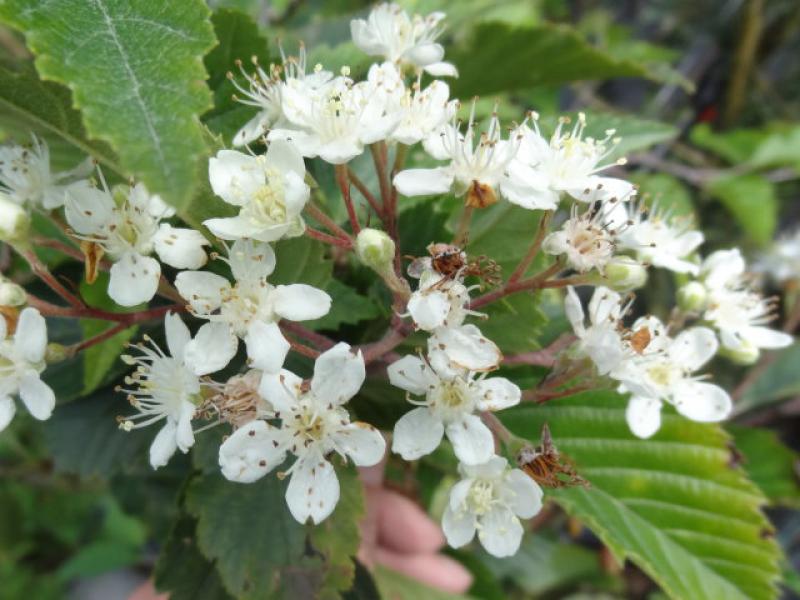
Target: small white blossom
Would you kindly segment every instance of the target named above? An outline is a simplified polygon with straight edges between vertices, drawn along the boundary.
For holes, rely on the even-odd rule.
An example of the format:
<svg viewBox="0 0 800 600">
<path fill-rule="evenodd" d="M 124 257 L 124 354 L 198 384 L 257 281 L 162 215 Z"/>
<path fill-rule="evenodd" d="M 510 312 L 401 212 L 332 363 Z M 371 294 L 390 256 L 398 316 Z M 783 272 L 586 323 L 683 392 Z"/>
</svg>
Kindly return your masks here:
<svg viewBox="0 0 800 600">
<path fill-rule="evenodd" d="M 768 274 L 775 282 L 782 284 L 791 281 L 800 280 L 800 227 L 794 231 L 783 235 L 773 242 L 769 249 L 760 256 L 758 261 L 753 265 L 754 271 Z"/>
<path fill-rule="evenodd" d="M 368 55 L 381 56 L 386 60 L 399 66 L 409 65 L 419 70 L 423 70 L 434 76 L 457 76 L 457 70 L 451 63 L 443 62 L 444 48 L 435 41 L 442 31 L 441 21 L 446 17 L 443 12 L 435 12 L 425 16 L 415 15 L 411 18 L 399 5 L 392 3 L 382 3 L 372 9 L 367 19 L 355 19 L 351 21 L 351 33 L 354 44 Z"/>
<path fill-rule="evenodd" d="M 67 187 L 65 207 L 66 218 L 76 237 L 96 243 L 114 260 L 110 273 L 108 292 L 113 300 L 122 306 L 134 306 L 152 299 L 157 290 L 161 272 L 160 263 L 150 256 L 154 251 L 163 262 L 176 268 L 197 269 L 205 264 L 207 257 L 203 247 L 209 243 L 200 232 L 185 228 L 176 228 L 161 221 L 174 215 L 175 211 L 164 203 L 159 196 L 149 194 L 143 184 L 138 184 L 125 193 L 117 204 L 109 191 L 79 184 Z"/>
<path fill-rule="evenodd" d="M 465 371 L 480 372 L 487 372 L 497 369 L 502 361 L 503 356 L 497 345 L 482 334 L 478 327 L 472 324 L 463 324 L 441 327 L 433 330 L 428 339 L 428 359 L 432 367 L 441 374 L 448 373 L 454 376 Z"/>
<path fill-rule="evenodd" d="M 302 158 L 292 144 L 282 141 L 271 142 L 265 155 L 254 156 L 230 150 L 221 150 L 209 162 L 209 179 L 214 192 L 229 204 L 240 207 L 239 216 L 227 218 L 215 218 L 204 221 L 204 225 L 217 237 L 227 240 L 249 238 L 264 242 L 270 242 L 281 238 L 301 235 L 305 228 L 301 213 L 310 195 L 310 187 L 304 182 L 305 168 Z"/>
<path fill-rule="evenodd" d="M 595 203 L 579 214 L 578 205 L 573 205 L 570 218 L 566 220 L 561 229 L 548 234 L 542 245 L 542 249 L 550 255 L 565 255 L 568 265 L 580 273 L 584 273 L 595 269 L 601 273 L 614 255 L 616 230 L 613 225 L 607 222 L 609 205 L 605 203 Z"/>
<path fill-rule="evenodd" d="M 700 269 L 700 278 L 706 288 L 707 298 L 703 319 L 710 323 L 719 333 L 721 343 L 724 348 L 735 353 L 751 355 L 754 359 L 758 357 L 758 348 L 773 349 L 785 347 L 791 344 L 794 339 L 788 334 L 765 326 L 774 319 L 774 307 L 771 302 L 749 287 L 745 272 L 746 266 L 744 259 L 738 249 L 715 251 L 705 259 Z"/>
<path fill-rule="evenodd" d="M 497 114 L 492 115 L 487 130 L 475 139 L 474 116 L 475 106 L 473 105 L 465 133 L 461 134 L 455 115 L 452 123 L 445 125 L 440 132 L 429 137 L 424 144 L 426 151 L 437 160 L 450 160 L 447 166 L 432 168 L 415 168 L 402 171 L 394 177 L 394 185 L 400 193 L 407 196 L 452 193 L 458 196 L 466 195 L 467 206 L 485 207 L 497 202 L 497 194 L 504 171 L 514 155 L 517 146 L 514 142 L 501 139 L 501 128 Z"/>
<path fill-rule="evenodd" d="M 93 167 L 91 160 L 85 161 L 70 171 L 55 173 L 51 172 L 49 149 L 45 141 L 33 136 L 31 147 L 20 146 L 15 144 L 0 146 L 0 192 L 4 192 L 15 203 L 21 205 L 25 204 L 50 210 L 64 205 L 65 186 L 89 175 Z"/>
<path fill-rule="evenodd" d="M 402 115 L 391 107 L 398 105 L 398 98 L 405 93 L 404 85 L 397 70 L 390 63 L 370 67 L 367 81 L 355 84 L 347 77 L 337 77 L 313 90 L 284 86 L 281 91 L 283 119 L 268 134 L 268 140 L 289 140 L 303 156 L 311 158 L 318 156 L 328 163 L 343 164 L 362 153 L 366 145 L 385 139 L 393 131 Z"/>
<path fill-rule="evenodd" d="M 426 396 L 423 401 L 411 401 L 419 406 L 405 414 L 395 425 L 392 450 L 407 460 L 415 460 L 434 451 L 446 433 L 459 460 L 467 464 L 479 464 L 488 461 L 494 451 L 494 440 L 491 432 L 475 411 L 497 411 L 518 404 L 521 397 L 520 389 L 507 379 L 499 377 L 475 379 L 472 372 L 464 372 L 457 374 L 441 373 L 418 357 L 409 355 L 402 358 L 390 365 L 387 370 L 391 383 L 415 396 Z"/>
<path fill-rule="evenodd" d="M 266 372 L 277 372 L 282 366 L 290 346 L 277 325 L 281 318 L 296 321 L 309 320 L 322 317 L 330 311 L 331 297 L 323 291 L 305 284 L 271 285 L 266 279 L 274 270 L 276 263 L 274 251 L 268 244 L 249 240 L 237 240 L 230 248 L 228 262 L 235 280 L 233 284 L 220 275 L 204 271 L 182 271 L 175 280 L 176 288 L 188 302 L 195 316 L 224 324 L 232 334 L 244 339 L 251 365 Z M 195 339 L 186 350 L 191 356 L 200 355 L 210 350 Z M 237 349 L 236 344 L 227 349 L 226 365 L 233 357 Z"/>
<path fill-rule="evenodd" d="M 723 420 L 730 414 L 732 407 L 731 399 L 727 392 L 719 386 L 702 381 L 700 377 L 691 375 L 712 359 L 718 348 L 718 343 L 713 331 L 704 327 L 696 327 L 685 330 L 674 338 L 669 337 L 666 328 L 656 317 L 639 318 L 632 327 L 633 331 L 647 330 L 649 341 L 645 347 L 632 350 L 628 355 L 611 373 L 611 377 L 621 382 L 620 391 L 632 393 L 626 412 L 626 418 L 631 431 L 640 438 L 649 438 L 660 428 L 662 402 L 672 403 L 679 413 L 692 420 L 702 422 L 715 422 Z"/>
<path fill-rule="evenodd" d="M 128 364 L 136 366 L 136 370 L 125 381 L 126 388 L 117 389 L 127 393 L 131 404 L 138 412 L 134 415 L 120 417 L 120 427 L 127 431 L 147 426 L 162 420 L 166 421 L 150 446 L 150 464 L 155 469 L 165 465 L 178 448 L 185 454 L 194 443 L 194 436 L 191 423 L 202 386 L 198 376 L 216 371 L 225 366 L 219 360 L 218 347 L 234 344 L 225 328 L 214 324 L 207 324 L 200 328 L 194 339 L 204 339 L 211 351 L 207 355 L 194 357 L 194 363 L 188 360 L 187 347 L 192 341 L 189 330 L 177 314 L 168 313 L 164 322 L 169 355 L 145 335 L 145 342 L 133 346 L 138 352 L 139 356 L 123 355 L 122 360 Z"/>
<path fill-rule="evenodd" d="M 565 132 L 564 127 L 570 120 L 562 118 L 549 141 L 541 135 L 538 125 L 538 115 L 533 114 L 533 128 L 524 123 L 512 135 L 519 140 L 519 146 L 513 161 L 508 165 L 507 174 L 503 181 L 502 190 L 508 200 L 528 209 L 553 209 L 557 207 L 561 192 L 566 192 L 575 199 L 586 202 L 615 198 L 620 201 L 625 200 L 635 193 L 633 185 L 621 179 L 601 177 L 596 174 L 612 165 L 603 163 L 619 141 L 613 138 L 614 130 L 606 131 L 606 138 L 600 140 L 583 135 L 586 125 L 585 115 L 580 113 L 577 121 L 571 130 Z M 615 164 L 625 164 L 620 158 Z"/>
<path fill-rule="evenodd" d="M 576 351 L 579 356 L 585 356 L 592 359 L 600 375 L 606 375 L 618 366 L 626 354 L 621 335 L 621 320 L 627 309 L 623 304 L 621 295 L 603 286 L 596 287 L 588 306 L 589 326 L 585 325 L 585 316 L 581 302 L 575 290 L 570 285 L 565 298 L 565 312 L 578 340 Z"/>
<path fill-rule="evenodd" d="M 455 100 L 449 101 L 449 88 L 447 84 L 436 79 L 427 88 L 421 89 L 419 80 L 399 98 L 399 103 L 395 110 L 400 114 L 399 123 L 388 138 L 393 141 L 408 145 L 423 141 L 442 129 L 455 116 L 459 103 Z"/>
<path fill-rule="evenodd" d="M 459 469 L 462 479 L 451 488 L 448 503 L 443 516 L 442 527 L 449 545 L 455 548 L 463 547 L 474 538 L 476 531 L 480 542 L 487 552 L 498 557 L 512 556 L 518 551 L 524 531 L 519 519 L 530 519 L 541 510 L 543 493 L 540 487 L 520 469 L 509 469 L 506 459 L 494 455 L 487 462 L 477 465 L 460 464 Z"/>
<path fill-rule="evenodd" d="M 276 409 L 275 418 L 280 419 L 279 427 L 257 419 L 241 427 L 222 444 L 219 453 L 219 462 L 224 476 L 231 481 L 250 483 L 262 477 L 284 462 L 289 452 L 297 458 L 294 464 L 280 476 L 292 475 L 286 493 L 286 500 L 291 513 L 297 521 L 304 523 L 310 518 L 316 524 L 324 520 L 333 512 L 340 495 L 339 483 L 333 466 L 326 457 L 333 453 L 352 460 L 356 466 L 371 466 L 379 463 L 385 452 L 385 441 L 379 431 L 364 422 L 352 422 L 344 404 L 358 392 L 365 378 L 365 366 L 361 352 L 354 353 L 348 344 L 340 343 L 318 357 L 310 384 L 306 387 L 300 377 L 286 370 L 261 377 L 260 393 Z"/>
<path fill-rule="evenodd" d="M 462 324 L 466 316 L 473 313 L 466 308 L 470 300 L 468 288 L 464 285 L 459 276 L 453 277 L 445 277 L 432 268 L 430 258 L 426 257 L 415 261 L 409 269 L 409 275 L 419 278 L 419 283 L 416 291 L 412 293 L 407 303 L 407 309 L 417 328 L 427 331 L 432 331 L 440 327 L 457 326 Z"/>
<path fill-rule="evenodd" d="M 19 396 L 31 415 L 38 420 L 47 420 L 51 415 L 56 402 L 53 390 L 41 380 L 40 373 L 46 368 L 45 357 L 47 342 L 47 333 L 45 320 L 36 309 L 28 307 L 21 311 L 14 336 L 8 334 L 6 321 L 0 314 L 0 432 L 6 428 L 15 415 L 16 409 L 13 396 Z"/>
<path fill-rule="evenodd" d="M 698 274 L 698 265 L 688 259 L 704 241 L 703 233 L 694 229 L 692 219 L 687 216 L 673 216 L 669 210 L 662 210 L 656 205 L 648 206 L 632 204 L 628 207 L 621 204 L 614 209 L 612 220 L 620 231 L 617 237 L 617 249 L 633 251 L 640 262 L 680 273 Z"/>
</svg>

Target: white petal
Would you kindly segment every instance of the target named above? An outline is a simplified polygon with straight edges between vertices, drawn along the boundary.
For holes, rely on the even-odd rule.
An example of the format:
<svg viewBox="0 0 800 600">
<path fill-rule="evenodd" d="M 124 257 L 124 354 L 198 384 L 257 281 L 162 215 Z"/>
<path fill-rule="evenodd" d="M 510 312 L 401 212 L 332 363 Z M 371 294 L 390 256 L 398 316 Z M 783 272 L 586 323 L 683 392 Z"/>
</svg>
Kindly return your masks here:
<svg viewBox="0 0 800 600">
<path fill-rule="evenodd" d="M 154 470 L 166 465 L 177 449 L 177 441 L 176 437 L 177 425 L 174 421 L 167 419 L 165 425 L 161 428 L 151 444 L 149 452 L 149 457 L 151 466 Z"/>
<path fill-rule="evenodd" d="M 605 287 L 599 286 L 595 290 L 589 303 L 589 314 L 593 324 L 600 324 L 615 320 L 619 317 L 621 298 L 620 294 L 612 290 Z"/>
<path fill-rule="evenodd" d="M 392 363 L 387 369 L 387 373 L 391 384 L 415 395 L 422 395 L 426 394 L 429 388 L 436 383 L 438 379 L 428 366 L 419 357 L 412 355 L 407 355 Z"/>
<path fill-rule="evenodd" d="M 234 136 L 232 142 L 234 146 L 239 147 L 254 141 L 266 133 L 271 123 L 270 115 L 270 111 L 266 110 L 260 111 L 237 132 Z"/>
<path fill-rule="evenodd" d="M 219 448 L 219 463 L 224 477 L 231 481 L 242 483 L 250 483 L 259 479 L 285 461 L 286 454 L 279 430 L 260 420 L 254 420 L 236 430 Z"/>
<path fill-rule="evenodd" d="M 485 337 L 475 325 L 468 324 L 457 327 L 441 328 L 431 335 L 428 341 L 429 354 L 439 353 L 445 355 L 451 364 L 451 368 L 457 367 L 473 371 L 488 371 L 496 368 L 503 359 L 499 349 L 492 341 Z M 438 369 L 437 364 L 433 367 Z M 433 365 L 433 357 L 431 359 Z"/>
<path fill-rule="evenodd" d="M 313 524 L 318 524 L 329 516 L 333 511 L 339 499 L 340 491 L 338 479 L 331 463 L 324 459 L 318 451 L 312 451 L 299 459 L 299 463 L 294 468 L 286 493 L 286 500 L 291 513 L 296 520 L 301 523 L 306 523 L 310 516 Z"/>
<path fill-rule="evenodd" d="M 577 294 L 572 286 L 568 286 L 564 302 L 565 313 L 575 333 L 580 336 L 585 332 L 584 320 L 584 314 L 582 304 Z"/>
<path fill-rule="evenodd" d="M 517 517 L 507 507 L 496 506 L 480 518 L 480 526 L 478 530 L 478 538 L 487 552 L 497 557 L 503 557 L 512 556 L 518 551 L 524 531 Z"/>
<path fill-rule="evenodd" d="M 705 327 L 693 327 L 682 332 L 673 340 L 669 347 L 669 357 L 677 364 L 691 372 L 696 371 L 711 359 L 717 351 L 719 344 L 713 331 Z"/>
<path fill-rule="evenodd" d="M 615 199 L 619 201 L 624 201 L 634 195 L 635 189 L 633 184 L 625 180 L 617 178 L 601 177 L 592 176 L 588 178 L 585 183 L 577 188 L 569 189 L 568 193 L 577 200 L 585 202 L 604 201 Z M 594 192 L 587 196 L 584 192 L 587 188 Z"/>
<path fill-rule="evenodd" d="M 459 465 L 459 470 L 463 476 L 474 479 L 489 479 L 493 480 L 499 478 L 506 470 L 508 466 L 508 461 L 504 457 L 493 455 L 490 459 L 484 462 L 471 465 L 463 463 Z"/>
<path fill-rule="evenodd" d="M 415 460 L 434 451 L 440 443 L 444 432 L 444 424 L 434 416 L 427 407 L 418 407 L 403 415 L 395 424 L 392 442 L 392 451 L 406 460 Z"/>
<path fill-rule="evenodd" d="M 497 411 L 513 406 L 519 403 L 521 398 L 521 390 L 517 385 L 505 378 L 499 377 L 492 377 L 475 382 L 476 391 L 479 397 L 478 402 L 478 406 L 479 410 Z"/>
<path fill-rule="evenodd" d="M 166 223 L 162 223 L 153 239 L 155 250 L 162 262 L 179 269 L 198 269 L 207 263 L 207 256 L 203 246 L 208 245 L 208 241 L 199 231 L 183 228 L 175 228 Z"/>
<path fill-rule="evenodd" d="M 259 387 L 259 395 L 273 406 L 276 412 L 288 413 L 297 404 L 297 400 L 300 395 L 300 389 L 303 382 L 302 378 L 283 368 L 279 373 L 264 373 L 261 379 Z"/>
<path fill-rule="evenodd" d="M 650 437 L 657 432 L 660 427 L 661 421 L 661 401 L 657 399 L 637 396 L 632 396 L 629 401 L 626 410 L 626 420 L 632 433 L 638 437 L 645 439 Z"/>
<path fill-rule="evenodd" d="M 230 283 L 223 277 L 213 273 L 202 271 L 181 271 L 175 279 L 175 286 L 180 294 L 190 305 L 192 309 L 199 314 L 210 314 L 222 305 L 222 294 L 231 289 Z"/>
<path fill-rule="evenodd" d="M 464 511 L 455 512 L 448 506 L 445 510 L 442 520 L 442 529 L 447 541 L 448 545 L 454 548 L 459 548 L 470 542 L 474 537 L 476 530 L 476 524 L 474 515 L 466 510 Z"/>
<path fill-rule="evenodd" d="M 123 255 L 120 260 L 113 264 L 110 270 L 110 279 L 108 289 L 109 296 L 118 304 L 122 306 L 135 306 L 150 301 L 154 296 L 157 290 L 161 271 L 159 262 L 152 258 L 130 252 Z"/>
<path fill-rule="evenodd" d="M 675 386 L 673 397 L 673 401 L 679 413 L 692 420 L 702 422 L 718 422 L 729 416 L 732 408 L 731 398 L 725 390 L 718 386 L 713 384 L 691 380 L 686 380 Z"/>
<path fill-rule="evenodd" d="M 332 300 L 327 293 L 312 286 L 304 284 L 278 285 L 272 292 L 273 305 L 275 312 L 284 318 L 294 321 L 310 320 L 320 318 L 329 312 Z"/>
<path fill-rule="evenodd" d="M 179 360 L 183 358 L 186 345 L 191 341 L 191 335 L 189 330 L 178 314 L 170 312 L 165 316 L 164 323 L 167 345 L 171 356 Z"/>
<path fill-rule="evenodd" d="M 266 165 L 285 173 L 294 173 L 302 178 L 305 174 L 305 167 L 303 158 L 297 150 L 295 146 L 288 142 L 281 140 L 277 140 L 270 143 L 265 156 L 265 161 Z"/>
<path fill-rule="evenodd" d="M 386 447 L 385 440 L 379 431 L 367 423 L 355 422 L 347 425 L 332 435 L 337 446 L 347 454 L 356 466 L 363 467 L 372 466 L 380 462 L 385 453 Z"/>
<path fill-rule="evenodd" d="M 477 415 L 463 415 L 462 419 L 449 423 L 446 427 L 446 434 L 453 446 L 454 451 L 459 460 L 468 465 L 473 465 L 487 462 L 494 455 L 494 439 L 491 432 Z"/>
<path fill-rule="evenodd" d="M 430 331 L 443 325 L 451 309 L 451 303 L 447 294 L 438 290 L 427 290 L 413 293 L 407 304 L 407 309 L 418 328 L 426 331 Z"/>
<path fill-rule="evenodd" d="M 458 77 L 458 70 L 453 64 L 446 62 L 435 62 L 424 67 L 423 70 L 435 77 Z"/>
<path fill-rule="evenodd" d="M 753 326 L 747 328 L 742 332 L 743 336 L 751 343 L 759 348 L 774 349 L 786 347 L 792 344 L 794 340 L 792 336 L 786 333 L 766 327 L 758 326 Z"/>
<path fill-rule="evenodd" d="M 14 417 L 16 410 L 15 404 L 12 398 L 7 395 L 0 395 L 0 433 L 7 427 Z"/>
<path fill-rule="evenodd" d="M 541 489 L 533 479 L 519 469 L 513 469 L 505 476 L 505 484 L 503 490 L 507 498 L 509 506 L 516 516 L 525 519 L 532 518 L 541 510 L 543 493 Z"/>
<path fill-rule="evenodd" d="M 406 196 L 416 196 L 436 194 L 442 194 L 450 191 L 454 177 L 450 169 L 443 167 L 429 169 L 410 169 L 402 171 L 394 176 L 393 183 L 398 192 Z"/>
<path fill-rule="evenodd" d="M 703 262 L 702 269 L 704 276 L 704 282 L 708 288 L 720 288 L 729 284 L 737 279 L 745 272 L 746 264 L 738 248 L 716 251 L 709 255 Z"/>
<path fill-rule="evenodd" d="M 360 350 L 354 353 L 348 344 L 341 342 L 320 355 L 315 362 L 314 373 L 311 382 L 311 390 L 314 395 L 325 403 L 342 404 L 346 402 L 358 392 L 365 379 L 365 363 Z"/>
<path fill-rule="evenodd" d="M 425 67 L 441 61 L 444 56 L 444 49 L 441 44 L 434 42 L 422 42 L 413 46 L 404 53 L 404 58 L 418 66 Z M 438 74 L 430 73 L 435 76 L 439 76 Z"/>
<path fill-rule="evenodd" d="M 249 325 L 245 339 L 249 359 L 252 367 L 268 373 L 278 373 L 283 366 L 286 357 L 291 346 L 284 336 L 276 323 L 265 323 L 261 321 L 255 321 Z"/>
<path fill-rule="evenodd" d="M 276 264 L 276 259 L 273 249 L 268 243 L 258 242 L 250 240 L 238 240 L 230 247 L 229 260 L 232 273 L 237 281 L 259 281 L 265 279 L 273 272 Z"/>
<path fill-rule="evenodd" d="M 203 325 L 192 340 L 186 346 L 184 356 L 184 364 L 198 376 L 205 375 L 221 370 L 232 360 L 236 353 L 238 346 L 238 340 L 227 323 L 221 322 L 211 322 Z"/>
<path fill-rule="evenodd" d="M 263 227 L 252 223 L 249 220 L 239 216 L 234 217 L 207 219 L 202 224 L 208 228 L 211 233 L 217 237 L 224 240 L 236 240 L 249 237 L 254 237 L 263 230 Z"/>
<path fill-rule="evenodd" d="M 39 420 L 46 420 L 51 416 L 55 403 L 55 396 L 53 390 L 41 380 L 38 374 L 34 371 L 28 371 L 21 379 L 19 385 L 19 394 L 21 399 L 32 416 Z"/>
<path fill-rule="evenodd" d="M 80 234 L 88 235 L 103 232 L 114 219 L 114 202 L 109 194 L 92 186 L 88 186 L 84 183 L 78 182 L 67 186 L 65 193 L 65 216 L 70 227 Z"/>
<path fill-rule="evenodd" d="M 227 150 L 220 150 L 216 156 L 209 159 L 209 180 L 214 193 L 230 204 L 241 206 L 249 202 L 265 183 L 265 177 L 263 168 L 255 157 L 237 151 Z"/>
<path fill-rule="evenodd" d="M 195 413 L 195 405 L 185 399 L 182 403 L 180 414 L 177 421 L 176 438 L 177 447 L 184 453 L 188 452 L 190 448 L 194 445 L 194 435 L 191 423 Z"/>
<path fill-rule="evenodd" d="M 15 351 L 23 357 L 27 362 L 36 364 L 41 362 L 44 358 L 47 344 L 47 332 L 45 319 L 41 315 L 37 309 L 30 307 L 26 307 L 20 314 L 14 338 L 14 343 Z M 6 321 L 0 315 L 0 320 Z"/>
</svg>

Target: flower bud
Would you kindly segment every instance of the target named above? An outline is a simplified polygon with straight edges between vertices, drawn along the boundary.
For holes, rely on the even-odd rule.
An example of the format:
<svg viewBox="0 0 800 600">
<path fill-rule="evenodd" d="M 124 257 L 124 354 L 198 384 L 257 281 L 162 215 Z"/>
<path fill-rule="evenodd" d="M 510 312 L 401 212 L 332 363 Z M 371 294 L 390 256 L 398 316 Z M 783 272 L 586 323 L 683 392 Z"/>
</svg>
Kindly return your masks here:
<svg viewBox="0 0 800 600">
<path fill-rule="evenodd" d="M 25 209 L 11 200 L 9 197 L 4 194 L 0 193 L 0 241 L 12 243 L 17 243 L 26 241 L 30 225 L 30 217 Z"/>
<path fill-rule="evenodd" d="M 49 343 L 46 348 L 45 361 L 48 364 L 52 364 L 60 362 L 68 358 L 69 357 L 69 353 L 67 349 L 64 345 L 56 343 Z"/>
<path fill-rule="evenodd" d="M 752 365 L 760 358 L 760 351 L 758 347 L 748 342 L 743 341 L 741 346 L 735 349 L 729 348 L 721 345 L 718 354 L 727 358 L 736 364 L 741 365 Z"/>
<path fill-rule="evenodd" d="M 23 288 L 17 284 L 10 281 L 4 278 L 0 277 L 0 306 L 20 306 L 26 303 L 26 294 Z"/>
<path fill-rule="evenodd" d="M 646 268 L 641 264 L 632 258 L 624 256 L 617 256 L 607 263 L 604 269 L 604 281 L 605 285 L 618 292 L 625 292 L 642 287 L 646 282 L 648 277 Z"/>
<path fill-rule="evenodd" d="M 701 282 L 693 281 L 686 284 L 679 289 L 677 293 L 677 301 L 680 309 L 687 312 L 698 312 L 705 309 L 708 295 L 705 287 Z"/>
<path fill-rule="evenodd" d="M 395 254 L 395 242 L 384 232 L 376 229 L 368 228 L 364 228 L 358 235 L 356 241 L 356 251 L 358 256 L 362 263 L 376 271 L 383 274 L 387 269 L 391 270 Z"/>
</svg>

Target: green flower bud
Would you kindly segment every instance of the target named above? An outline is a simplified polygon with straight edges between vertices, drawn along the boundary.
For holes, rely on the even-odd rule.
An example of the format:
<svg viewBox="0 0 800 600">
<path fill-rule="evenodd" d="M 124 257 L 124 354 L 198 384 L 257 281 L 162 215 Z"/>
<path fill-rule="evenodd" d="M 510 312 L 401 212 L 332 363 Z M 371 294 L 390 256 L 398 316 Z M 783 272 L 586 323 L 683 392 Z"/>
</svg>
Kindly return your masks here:
<svg viewBox="0 0 800 600">
<path fill-rule="evenodd" d="M 0 306 L 12 306 L 14 307 L 23 305 L 26 301 L 26 293 L 22 287 L 15 283 L 0 276 Z"/>
<path fill-rule="evenodd" d="M 48 364 L 52 364 L 57 363 L 69 358 L 69 353 L 66 347 L 61 344 L 55 343 L 49 343 L 46 348 L 45 361 Z"/>
<path fill-rule="evenodd" d="M 384 232 L 376 229 L 366 228 L 361 230 L 356 239 L 356 251 L 358 256 L 362 263 L 379 273 L 383 273 L 391 269 L 395 254 L 395 242 Z"/>
<path fill-rule="evenodd" d="M 16 244 L 26 242 L 30 226 L 30 216 L 24 208 L 14 202 L 4 194 L 0 193 L 0 241 Z"/>
<path fill-rule="evenodd" d="M 644 286 L 648 277 L 646 268 L 640 263 L 629 257 L 623 256 L 619 256 L 614 258 L 606 264 L 604 271 L 604 284 L 618 292 L 626 292 Z"/>
<path fill-rule="evenodd" d="M 705 287 L 701 282 L 693 281 L 686 284 L 679 289 L 677 293 L 677 302 L 681 310 L 688 312 L 698 312 L 703 311 L 706 307 L 708 294 Z"/>
<path fill-rule="evenodd" d="M 742 342 L 741 348 L 733 349 L 722 346 L 721 345 L 718 354 L 727 358 L 736 364 L 741 365 L 751 365 L 757 362 L 760 356 L 760 351 L 758 347 L 747 342 Z"/>
</svg>

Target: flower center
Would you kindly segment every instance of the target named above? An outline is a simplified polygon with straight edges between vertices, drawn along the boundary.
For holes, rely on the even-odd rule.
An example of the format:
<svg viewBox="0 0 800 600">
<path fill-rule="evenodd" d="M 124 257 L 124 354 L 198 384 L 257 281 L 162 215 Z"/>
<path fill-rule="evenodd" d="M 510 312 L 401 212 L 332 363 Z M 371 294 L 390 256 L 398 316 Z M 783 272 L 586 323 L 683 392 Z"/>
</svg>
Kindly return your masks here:
<svg viewBox="0 0 800 600">
<path fill-rule="evenodd" d="M 495 502 L 495 487 L 492 482 L 483 480 L 478 480 L 471 485 L 468 496 L 468 501 L 471 506 L 473 512 L 477 515 L 481 515 L 487 513 Z"/>
<path fill-rule="evenodd" d="M 252 197 L 250 202 L 243 210 L 247 218 L 252 222 L 259 224 L 263 223 L 268 224 L 283 223 L 286 219 L 285 192 L 280 173 L 273 169 L 269 169 L 266 174 L 268 183 L 258 189 Z"/>
<path fill-rule="evenodd" d="M 235 286 L 223 292 L 220 314 L 223 320 L 231 325 L 237 335 L 242 336 L 246 334 L 248 326 L 255 318 L 268 323 L 273 321 L 273 312 L 270 306 L 269 299 L 270 285 L 265 283 L 251 284 L 239 281 Z"/>
<path fill-rule="evenodd" d="M 661 362 L 647 369 L 648 375 L 655 384 L 662 387 L 669 387 L 674 381 L 680 377 L 680 370 L 674 365 L 667 362 Z"/>
</svg>

